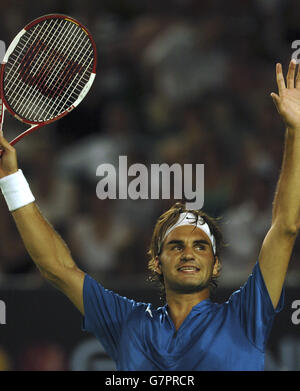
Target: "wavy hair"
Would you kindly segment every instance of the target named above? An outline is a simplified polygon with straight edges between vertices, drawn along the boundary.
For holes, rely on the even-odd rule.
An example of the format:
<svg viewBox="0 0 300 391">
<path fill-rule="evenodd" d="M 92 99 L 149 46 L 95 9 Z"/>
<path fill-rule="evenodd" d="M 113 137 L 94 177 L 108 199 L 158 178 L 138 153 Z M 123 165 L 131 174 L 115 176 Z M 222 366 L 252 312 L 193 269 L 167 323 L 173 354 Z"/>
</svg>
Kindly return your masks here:
<svg viewBox="0 0 300 391">
<path fill-rule="evenodd" d="M 163 249 L 163 239 L 167 230 L 176 223 L 181 213 L 188 212 L 192 213 L 195 217 L 195 224 L 199 218 L 202 218 L 208 225 L 212 234 L 215 238 L 216 244 L 216 253 L 214 254 L 214 258 L 218 257 L 219 261 L 219 267 L 216 276 L 213 276 L 209 284 L 210 290 L 217 288 L 219 275 L 221 271 L 220 254 L 221 250 L 224 245 L 223 238 L 219 225 L 220 218 L 213 218 L 209 216 L 204 212 L 200 210 L 193 210 L 187 209 L 183 203 L 177 202 L 168 210 L 159 217 L 156 223 L 152 236 L 151 243 L 147 254 L 151 258 L 148 262 L 148 269 L 150 272 L 149 281 L 155 283 L 160 289 L 164 297 L 165 293 L 164 277 L 156 271 L 156 257 L 159 257 Z"/>
</svg>

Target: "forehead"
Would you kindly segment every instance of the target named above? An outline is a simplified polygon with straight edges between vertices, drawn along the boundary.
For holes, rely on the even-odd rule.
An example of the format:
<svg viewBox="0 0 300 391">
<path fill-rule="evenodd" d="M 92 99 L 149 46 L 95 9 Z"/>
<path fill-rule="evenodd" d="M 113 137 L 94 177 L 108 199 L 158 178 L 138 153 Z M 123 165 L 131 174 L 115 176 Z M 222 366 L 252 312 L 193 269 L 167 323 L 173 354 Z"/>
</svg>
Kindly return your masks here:
<svg viewBox="0 0 300 391">
<path fill-rule="evenodd" d="M 199 228 L 194 226 L 195 225 L 185 225 L 187 226 L 183 226 L 177 227 L 170 232 L 165 239 L 164 242 L 166 244 L 172 240 L 190 241 L 201 240 L 207 240 L 210 244 L 210 240 L 208 236 L 204 231 Z"/>
</svg>

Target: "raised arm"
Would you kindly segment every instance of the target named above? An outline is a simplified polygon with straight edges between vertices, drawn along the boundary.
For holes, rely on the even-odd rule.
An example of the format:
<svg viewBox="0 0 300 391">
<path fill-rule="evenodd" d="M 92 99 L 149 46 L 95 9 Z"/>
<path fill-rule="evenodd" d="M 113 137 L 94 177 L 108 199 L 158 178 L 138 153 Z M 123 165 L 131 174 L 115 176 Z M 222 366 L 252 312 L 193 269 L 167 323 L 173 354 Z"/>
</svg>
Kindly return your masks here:
<svg viewBox="0 0 300 391">
<path fill-rule="evenodd" d="M 295 62 L 291 61 L 289 66 L 286 83 L 283 76 L 281 63 L 276 65 L 276 75 L 278 90 L 278 94 L 274 93 L 271 94 L 275 105 L 286 126 L 285 139 L 282 167 L 277 185 L 273 206 L 272 221 L 271 227 L 263 243 L 259 258 L 259 265 L 274 308 L 277 306 L 279 300 L 295 241 L 298 233 L 300 222 L 300 77 L 299 68 L 295 81 L 295 72 L 296 66 Z"/>
<path fill-rule="evenodd" d="M 63 240 L 46 219 L 43 217 L 36 204 L 29 198 L 29 203 L 14 210 L 13 206 L 9 206 L 12 210 L 12 215 L 25 246 L 29 254 L 42 274 L 42 276 L 68 296 L 81 313 L 84 314 L 83 299 L 82 293 L 83 289 L 84 273 L 78 268 L 73 260 L 69 250 Z M 4 151 L 0 159 L 0 186 L 2 190 L 7 186 L 13 186 L 16 193 L 17 206 L 22 196 L 27 197 L 25 190 L 26 186 L 20 186 L 16 181 L 15 185 L 12 180 L 19 174 L 18 169 L 16 151 L 0 134 L 0 147 Z"/>
</svg>

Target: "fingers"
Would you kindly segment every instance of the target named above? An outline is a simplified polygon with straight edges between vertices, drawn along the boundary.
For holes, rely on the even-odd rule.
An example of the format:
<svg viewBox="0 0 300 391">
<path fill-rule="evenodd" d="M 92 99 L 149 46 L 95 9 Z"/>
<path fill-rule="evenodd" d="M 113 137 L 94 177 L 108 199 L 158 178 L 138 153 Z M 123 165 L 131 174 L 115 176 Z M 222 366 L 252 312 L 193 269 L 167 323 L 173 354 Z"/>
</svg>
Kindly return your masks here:
<svg viewBox="0 0 300 391">
<path fill-rule="evenodd" d="M 271 94 L 270 94 L 274 102 L 275 103 L 279 103 L 280 99 L 280 98 L 277 94 L 272 92 Z"/>
<path fill-rule="evenodd" d="M 296 82 L 295 80 L 296 66 L 296 62 L 293 58 L 290 62 L 286 79 L 286 84 L 285 82 L 282 69 L 282 65 L 279 63 L 276 64 L 276 78 L 278 89 L 279 94 L 280 96 L 284 89 L 300 88 L 300 75 L 299 66 L 297 71 Z"/>
<path fill-rule="evenodd" d="M 0 134 L 0 149 L 4 150 L 13 151 L 15 150 L 3 136 L 3 135 Z"/>
<path fill-rule="evenodd" d="M 15 172 L 18 170 L 17 153 L 14 147 L 10 145 L 10 144 L 1 134 L 0 136 L 0 177 L 2 178 Z"/>
<path fill-rule="evenodd" d="M 277 109 L 278 110 L 279 110 L 280 98 L 276 93 L 271 93 L 270 95 L 272 98 L 275 105 Z"/>
<path fill-rule="evenodd" d="M 300 73 L 299 69 L 300 71 L 300 66 L 298 66 L 298 70 L 297 73 L 295 86 L 296 88 L 300 88 Z"/>
<path fill-rule="evenodd" d="M 279 63 L 277 63 L 276 66 L 276 76 L 277 84 L 279 93 L 280 95 L 285 88 L 286 88 L 284 79 L 282 71 L 282 65 Z"/>
<path fill-rule="evenodd" d="M 1 134 L 0 132 L 0 157 L 1 159 L 4 153 L 4 152 L 8 152 L 13 153 L 15 152 L 15 148 L 11 146 L 7 140 L 3 137 L 3 133 Z"/>
<path fill-rule="evenodd" d="M 287 88 L 295 88 L 295 76 L 296 62 L 293 58 L 290 62 L 287 75 Z"/>
</svg>

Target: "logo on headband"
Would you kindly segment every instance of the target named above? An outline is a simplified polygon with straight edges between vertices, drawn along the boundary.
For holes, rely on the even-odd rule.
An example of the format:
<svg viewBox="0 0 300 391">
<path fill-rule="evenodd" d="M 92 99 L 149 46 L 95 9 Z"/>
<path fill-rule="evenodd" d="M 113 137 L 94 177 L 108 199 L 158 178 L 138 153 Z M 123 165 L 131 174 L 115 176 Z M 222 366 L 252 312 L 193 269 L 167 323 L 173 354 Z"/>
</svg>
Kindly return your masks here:
<svg viewBox="0 0 300 391">
<path fill-rule="evenodd" d="M 196 216 L 191 212 L 182 212 L 179 217 L 176 223 L 167 229 L 162 240 L 162 242 L 164 241 L 167 236 L 168 235 L 176 228 L 181 226 L 192 225 L 199 228 L 200 229 L 207 235 L 211 243 L 214 254 L 216 254 L 216 243 L 215 238 L 212 234 L 210 230 L 209 225 L 205 222 L 201 216 Z M 189 221 L 191 220 L 195 220 L 193 222 Z"/>
</svg>

